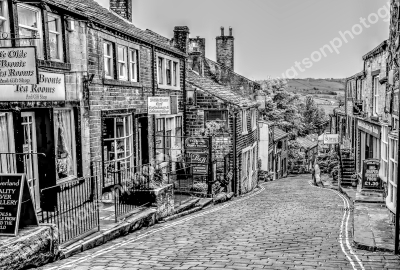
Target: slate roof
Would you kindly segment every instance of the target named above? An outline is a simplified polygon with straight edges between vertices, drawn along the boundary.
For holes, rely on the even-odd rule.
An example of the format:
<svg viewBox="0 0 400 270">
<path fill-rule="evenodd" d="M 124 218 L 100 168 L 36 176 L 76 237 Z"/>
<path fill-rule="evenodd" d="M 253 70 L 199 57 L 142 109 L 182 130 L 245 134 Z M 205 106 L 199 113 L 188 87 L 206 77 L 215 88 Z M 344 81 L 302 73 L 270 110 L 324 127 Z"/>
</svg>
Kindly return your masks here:
<svg viewBox="0 0 400 270">
<path fill-rule="evenodd" d="M 237 106 L 242 107 L 254 107 L 258 106 L 258 103 L 238 94 L 229 88 L 223 85 L 217 83 L 211 79 L 206 77 L 201 76 L 192 70 L 188 69 L 187 70 L 186 82 L 214 96 L 219 98 L 224 101 Z"/>
<path fill-rule="evenodd" d="M 318 138 L 316 141 L 312 141 L 304 137 L 299 137 L 297 138 L 296 139 L 296 140 L 301 146 L 307 150 L 311 149 L 318 146 Z"/>
<path fill-rule="evenodd" d="M 276 127 L 274 127 L 274 141 L 280 140 L 281 139 L 287 136 L 288 136 L 288 134 L 282 130 Z"/>
<path fill-rule="evenodd" d="M 113 29 L 129 36 L 174 53 L 182 56 L 186 56 L 186 54 L 171 45 L 170 40 L 152 32 L 142 30 L 136 27 L 130 22 L 98 4 L 95 0 L 42 0 L 46 3 L 71 12 L 89 19 L 88 20 Z"/>
<path fill-rule="evenodd" d="M 367 60 L 368 59 L 385 50 L 388 43 L 388 40 L 385 40 L 376 47 L 370 51 L 362 57 L 363 60 Z"/>
</svg>

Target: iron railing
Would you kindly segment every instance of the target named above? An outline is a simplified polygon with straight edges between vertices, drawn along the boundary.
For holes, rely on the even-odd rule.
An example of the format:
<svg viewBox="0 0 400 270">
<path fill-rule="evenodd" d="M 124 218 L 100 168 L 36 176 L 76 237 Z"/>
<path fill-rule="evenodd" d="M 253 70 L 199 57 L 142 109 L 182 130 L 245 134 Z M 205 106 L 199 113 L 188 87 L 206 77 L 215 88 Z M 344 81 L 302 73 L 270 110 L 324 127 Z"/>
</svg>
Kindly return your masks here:
<svg viewBox="0 0 400 270">
<path fill-rule="evenodd" d="M 42 204 L 46 205 L 46 209 L 42 209 L 38 211 L 39 222 L 44 223 L 53 223 L 58 226 L 60 243 L 64 243 L 77 238 L 96 231 L 100 230 L 99 211 L 99 207 L 96 189 L 98 181 L 97 177 L 87 177 L 69 181 L 47 188 L 41 190 L 41 196 Z"/>
</svg>

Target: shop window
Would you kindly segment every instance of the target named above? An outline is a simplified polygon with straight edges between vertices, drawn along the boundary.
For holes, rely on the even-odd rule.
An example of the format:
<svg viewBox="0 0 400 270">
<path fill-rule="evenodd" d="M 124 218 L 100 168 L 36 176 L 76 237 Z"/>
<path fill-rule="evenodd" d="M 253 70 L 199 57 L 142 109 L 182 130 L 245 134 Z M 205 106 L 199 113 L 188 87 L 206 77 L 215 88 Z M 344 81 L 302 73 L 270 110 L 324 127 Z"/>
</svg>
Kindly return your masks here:
<svg viewBox="0 0 400 270">
<path fill-rule="evenodd" d="M 134 143 L 133 122 L 133 117 L 130 113 L 126 115 L 116 115 L 112 117 L 107 117 L 104 119 L 105 131 L 103 136 L 104 156 L 105 166 L 107 169 L 107 171 L 119 171 L 128 170 L 134 166 L 134 154 L 133 147 Z"/>
<path fill-rule="evenodd" d="M 177 116 L 176 119 L 176 129 L 175 133 L 176 137 L 176 145 L 178 149 L 182 149 L 183 143 L 183 117 L 181 116 Z"/>
<path fill-rule="evenodd" d="M 0 0 L 0 32 L 3 33 L 10 33 L 10 23 L 8 9 L 8 1 L 6 0 Z M 8 40 L 0 40 L 0 47 L 3 47 L 10 46 L 10 41 Z"/>
<path fill-rule="evenodd" d="M 127 47 L 123 46 L 118 46 L 118 76 L 119 80 L 128 80 L 127 63 L 128 62 Z"/>
<path fill-rule="evenodd" d="M 63 50 L 62 29 L 61 17 L 53 14 L 49 14 L 48 17 L 49 42 L 50 52 L 50 59 L 52 60 L 59 61 L 63 61 Z"/>
<path fill-rule="evenodd" d="M 36 38 L 34 39 L 20 39 L 20 46 L 36 46 L 37 50 L 37 56 L 39 59 L 43 59 L 43 39 L 42 28 L 41 21 L 42 23 L 41 14 L 41 10 L 32 6 L 20 5 L 20 3 L 17 7 L 18 11 L 19 35 L 19 37 L 24 38 Z"/>
<path fill-rule="evenodd" d="M 113 44 L 105 41 L 104 44 L 104 53 L 103 51 L 104 57 L 104 76 L 107 78 L 111 78 L 111 80 L 114 76 L 114 70 L 113 72 L 114 66 L 113 53 Z"/>
<path fill-rule="evenodd" d="M 13 132 L 12 113 L 0 113 L 0 141 L 3 143 L 0 143 L 0 153 L 15 153 L 14 144 L 14 136 Z M 15 155 L 4 154 L 0 154 L 0 173 L 16 173 Z"/>
<path fill-rule="evenodd" d="M 130 81 L 137 82 L 138 82 L 138 50 L 134 49 L 130 49 L 129 52 L 129 69 L 130 77 L 129 75 Z"/>
<path fill-rule="evenodd" d="M 72 110 L 54 110 L 54 125 L 55 139 L 56 171 L 56 180 L 59 181 L 73 178 L 77 176 L 76 170 L 76 166 L 75 139 L 75 135 L 74 118 Z"/>
</svg>

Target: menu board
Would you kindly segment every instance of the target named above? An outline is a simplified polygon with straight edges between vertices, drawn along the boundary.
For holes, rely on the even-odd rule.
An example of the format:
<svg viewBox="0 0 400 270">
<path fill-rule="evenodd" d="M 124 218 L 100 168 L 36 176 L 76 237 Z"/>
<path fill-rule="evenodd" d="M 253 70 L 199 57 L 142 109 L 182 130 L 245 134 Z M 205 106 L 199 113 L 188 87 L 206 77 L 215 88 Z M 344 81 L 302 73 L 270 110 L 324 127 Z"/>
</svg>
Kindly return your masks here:
<svg viewBox="0 0 400 270">
<path fill-rule="evenodd" d="M 0 174 L 0 235 L 7 236 L 16 236 L 19 228 L 25 225 L 38 225 L 36 214 L 33 204 L 31 195 L 24 174 Z"/>
<path fill-rule="evenodd" d="M 379 178 L 380 161 L 376 159 L 368 159 L 363 161 L 363 167 L 362 184 L 362 188 L 365 189 L 381 189 L 382 187 L 381 182 Z"/>
</svg>

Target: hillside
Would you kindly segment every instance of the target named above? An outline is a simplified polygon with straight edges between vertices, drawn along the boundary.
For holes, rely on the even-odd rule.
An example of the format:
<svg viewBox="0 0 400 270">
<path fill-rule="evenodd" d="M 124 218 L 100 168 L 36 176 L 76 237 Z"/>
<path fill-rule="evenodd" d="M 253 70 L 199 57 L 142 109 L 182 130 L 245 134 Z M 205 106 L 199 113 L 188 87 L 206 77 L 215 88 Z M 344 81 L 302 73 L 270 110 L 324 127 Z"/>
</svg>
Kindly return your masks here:
<svg viewBox="0 0 400 270">
<path fill-rule="evenodd" d="M 288 91 L 301 95 L 304 99 L 308 95 L 313 95 L 316 102 L 323 108 L 324 108 L 327 114 L 331 114 L 334 108 L 338 106 L 340 101 L 344 101 L 344 91 L 345 87 L 344 83 L 344 79 L 316 79 L 308 78 L 306 79 L 288 79 Z"/>
</svg>

